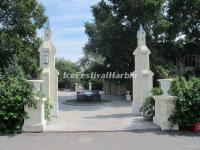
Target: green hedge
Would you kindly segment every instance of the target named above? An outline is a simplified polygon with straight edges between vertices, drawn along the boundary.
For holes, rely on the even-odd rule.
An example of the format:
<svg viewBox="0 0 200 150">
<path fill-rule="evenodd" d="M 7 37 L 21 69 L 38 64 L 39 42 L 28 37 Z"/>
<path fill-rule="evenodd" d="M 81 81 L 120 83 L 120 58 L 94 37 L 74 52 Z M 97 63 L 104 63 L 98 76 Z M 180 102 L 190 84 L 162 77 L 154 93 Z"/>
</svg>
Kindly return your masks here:
<svg viewBox="0 0 200 150">
<path fill-rule="evenodd" d="M 8 68 L 4 71 L 5 72 L 0 74 L 0 132 L 3 133 L 20 133 L 22 132 L 22 128 L 24 121 L 25 118 L 29 118 L 27 114 L 24 110 L 24 106 L 35 107 L 36 105 L 36 101 L 32 92 L 32 86 L 26 82 L 26 81 L 22 72 L 19 67 L 15 66 L 13 66 Z"/>
<path fill-rule="evenodd" d="M 185 78 L 180 78 L 178 79 L 172 83 L 172 86 L 170 91 L 171 95 L 176 96 L 175 108 L 173 113 L 169 119 L 171 121 L 172 125 L 177 124 L 182 127 L 185 126 L 189 126 L 194 123 L 199 122 L 200 122 L 200 79 L 196 78 L 191 79 L 193 80 L 186 81 Z"/>
</svg>

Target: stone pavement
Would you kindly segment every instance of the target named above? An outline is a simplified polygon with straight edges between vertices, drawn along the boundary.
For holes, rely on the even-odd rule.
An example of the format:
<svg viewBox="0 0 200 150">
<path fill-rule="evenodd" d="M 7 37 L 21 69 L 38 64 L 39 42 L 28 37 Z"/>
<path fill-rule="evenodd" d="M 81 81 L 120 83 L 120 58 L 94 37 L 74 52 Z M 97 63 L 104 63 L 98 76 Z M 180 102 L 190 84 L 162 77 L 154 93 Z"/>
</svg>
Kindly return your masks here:
<svg viewBox="0 0 200 150">
<path fill-rule="evenodd" d="M 59 117 L 57 118 L 52 118 L 51 122 L 49 123 L 45 129 L 45 132 L 63 132 L 63 131 L 67 132 L 90 131 L 119 131 L 142 130 L 158 130 L 159 128 L 151 122 L 146 121 L 141 117 L 140 116 L 134 117 L 132 114 L 131 102 L 124 101 L 122 97 L 106 96 L 102 97 L 105 99 L 111 99 L 112 101 L 111 103 L 101 104 L 96 105 L 92 106 L 72 106 L 64 104 L 63 103 L 65 100 L 74 99 L 76 94 L 75 92 L 59 92 Z"/>
<path fill-rule="evenodd" d="M 70 133 L 43 133 L 39 134 L 35 133 L 26 133 L 20 135 L 0 136 L 0 150 L 200 150 L 200 134 L 194 133 L 169 132 L 153 131 L 136 131 L 134 132 L 92 132 Z"/>
</svg>

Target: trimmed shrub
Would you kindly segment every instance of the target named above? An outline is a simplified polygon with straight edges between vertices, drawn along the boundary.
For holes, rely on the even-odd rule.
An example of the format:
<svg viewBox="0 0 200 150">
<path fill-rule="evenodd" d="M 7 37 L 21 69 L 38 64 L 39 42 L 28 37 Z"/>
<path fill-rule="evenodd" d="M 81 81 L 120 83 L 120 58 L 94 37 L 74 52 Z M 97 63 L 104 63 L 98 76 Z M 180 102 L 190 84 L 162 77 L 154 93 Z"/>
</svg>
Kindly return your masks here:
<svg viewBox="0 0 200 150">
<path fill-rule="evenodd" d="M 154 116 L 155 116 L 155 101 L 153 97 L 154 96 L 151 96 L 147 98 L 143 104 L 140 110 L 140 111 L 145 119 L 151 121 L 152 121 Z M 152 95 L 160 95 L 162 94 L 162 90 L 158 87 L 154 88 L 153 88 L 151 92 L 154 94 Z"/>
<path fill-rule="evenodd" d="M 143 104 L 140 110 L 140 112 L 141 112 L 143 117 L 147 120 L 152 121 L 154 116 L 155 116 L 155 101 L 153 97 L 151 96 L 152 97 L 148 97 Z"/>
</svg>

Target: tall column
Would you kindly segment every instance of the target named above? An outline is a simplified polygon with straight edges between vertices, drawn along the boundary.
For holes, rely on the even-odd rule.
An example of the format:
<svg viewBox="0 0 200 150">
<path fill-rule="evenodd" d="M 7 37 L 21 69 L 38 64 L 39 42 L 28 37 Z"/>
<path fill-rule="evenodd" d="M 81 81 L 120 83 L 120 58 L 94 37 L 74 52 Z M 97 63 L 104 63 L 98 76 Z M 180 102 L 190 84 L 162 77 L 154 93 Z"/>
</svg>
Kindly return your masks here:
<svg viewBox="0 0 200 150">
<path fill-rule="evenodd" d="M 150 69 L 149 56 L 151 53 L 147 46 L 146 45 L 146 34 L 142 26 L 142 24 L 137 34 L 138 43 L 138 47 L 136 49 L 133 54 L 135 57 L 135 70 L 133 73 L 133 97 L 132 110 L 134 115 L 139 115 L 140 113 L 139 111 L 143 103 L 147 97 L 151 95 L 151 90 L 153 87 L 153 73 Z"/>
<path fill-rule="evenodd" d="M 40 55 L 40 68 L 42 68 L 43 69 L 42 74 L 42 80 L 44 80 L 44 84 L 42 90 L 45 96 L 49 101 L 53 108 L 51 111 L 51 116 L 53 116 L 57 117 L 58 115 L 58 76 L 59 74 L 55 67 L 55 59 L 56 49 L 51 40 L 52 34 L 49 23 L 48 23 L 45 28 L 44 33 L 44 38 L 41 45 L 39 49 Z"/>
</svg>

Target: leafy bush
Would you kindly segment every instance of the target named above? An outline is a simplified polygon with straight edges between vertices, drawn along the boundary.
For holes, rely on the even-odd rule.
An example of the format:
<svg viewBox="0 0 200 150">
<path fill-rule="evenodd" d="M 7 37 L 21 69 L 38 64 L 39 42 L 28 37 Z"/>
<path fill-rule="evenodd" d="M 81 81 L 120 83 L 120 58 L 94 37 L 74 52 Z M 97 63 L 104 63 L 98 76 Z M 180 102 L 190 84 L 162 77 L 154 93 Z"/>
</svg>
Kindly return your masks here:
<svg viewBox="0 0 200 150">
<path fill-rule="evenodd" d="M 169 91 L 170 95 L 175 96 L 177 96 L 178 95 L 180 91 L 184 91 L 190 89 L 191 85 L 191 82 L 187 82 L 185 78 L 183 77 L 182 77 L 175 79 L 172 83 Z"/>
<path fill-rule="evenodd" d="M 152 121 L 154 116 L 155 116 L 155 101 L 153 97 L 151 96 L 147 98 L 143 104 L 140 110 L 140 112 L 142 112 L 143 117 L 147 120 Z"/>
<path fill-rule="evenodd" d="M 140 111 L 145 119 L 151 121 L 152 121 L 154 116 L 155 116 L 155 101 L 153 97 L 154 96 L 151 96 L 147 98 L 143 104 L 140 110 Z M 154 94 L 152 95 L 160 95 L 162 94 L 162 90 L 158 87 L 154 88 L 153 88 L 151 92 Z"/>
<path fill-rule="evenodd" d="M 45 100 L 45 119 L 48 121 L 50 121 L 50 114 L 52 108 L 53 110 L 53 106 L 49 103 L 48 99 L 46 102 Z"/>
<path fill-rule="evenodd" d="M 44 104 L 44 108 L 45 120 L 50 121 L 50 114 L 52 108 L 53 110 L 53 106 L 51 105 L 49 100 L 46 100 Z M 37 97 L 37 100 L 42 100 L 43 96 L 44 97 L 43 93 L 39 91 L 40 92 L 35 93 L 35 97 Z"/>
<path fill-rule="evenodd" d="M 170 70 L 172 70 L 173 66 L 169 64 L 167 66 L 163 66 L 157 65 L 153 67 L 153 72 L 154 70 L 156 75 L 157 74 L 159 79 L 170 78 L 168 77 L 172 74 Z"/>
<path fill-rule="evenodd" d="M 183 126 L 189 126 L 194 123 L 200 121 L 200 79 L 195 78 L 191 79 L 193 80 L 187 81 L 183 78 L 180 78 L 173 82 L 172 85 L 170 92 L 173 96 L 176 96 L 176 100 L 175 107 L 173 114 L 170 116 L 169 120 L 171 121 L 172 125 L 177 124 L 182 127 Z"/>
<path fill-rule="evenodd" d="M 24 106 L 33 107 L 37 106 L 36 105 L 36 101 L 32 92 L 32 86 L 26 82 L 23 74 L 19 67 L 15 66 L 11 66 L 5 70 L 4 74 L 2 73 L 1 72 L 0 79 L 0 132 L 5 133 L 20 133 L 22 130 L 22 126 L 25 118 L 29 118 L 27 114 L 24 110 Z"/>
<path fill-rule="evenodd" d="M 154 75 L 153 82 L 154 86 L 159 86 L 160 84 L 158 80 L 159 79 L 165 79 L 169 78 L 174 75 L 176 74 L 172 71 L 174 68 L 172 64 L 168 64 L 166 65 L 161 65 L 163 66 L 158 65 L 154 65 L 152 66 L 152 70 L 155 74 Z"/>
<path fill-rule="evenodd" d="M 47 99 L 44 104 L 44 112 L 45 120 L 50 121 L 51 119 L 50 115 L 51 113 L 51 109 L 53 109 L 53 107 L 50 103 L 49 99 Z M 35 95 L 36 98 L 37 96 L 37 100 L 42 100 L 42 99 L 44 96 L 45 95 L 41 92 L 37 92 Z"/>
<path fill-rule="evenodd" d="M 163 93 L 161 88 L 160 87 L 156 87 L 151 90 L 151 91 L 153 95 L 161 95 Z"/>
</svg>

